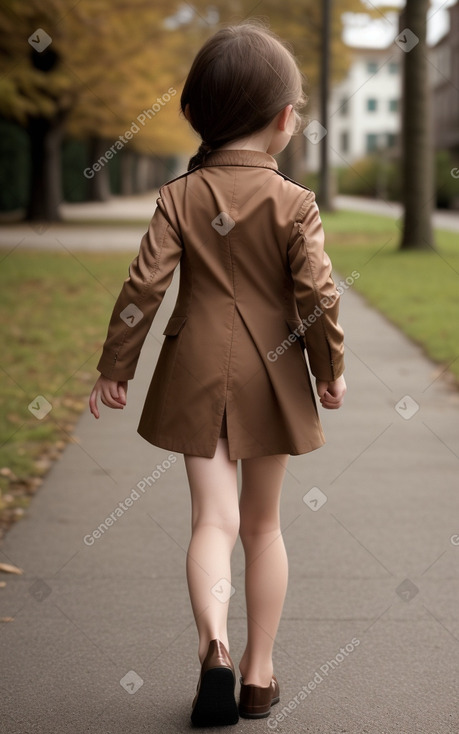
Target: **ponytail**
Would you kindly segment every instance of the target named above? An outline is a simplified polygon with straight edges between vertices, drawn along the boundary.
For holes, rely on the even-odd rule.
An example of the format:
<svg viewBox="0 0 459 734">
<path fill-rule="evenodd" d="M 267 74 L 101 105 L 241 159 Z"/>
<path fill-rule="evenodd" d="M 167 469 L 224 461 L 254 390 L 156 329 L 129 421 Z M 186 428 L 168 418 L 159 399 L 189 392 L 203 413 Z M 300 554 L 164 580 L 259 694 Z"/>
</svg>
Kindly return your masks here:
<svg viewBox="0 0 459 734">
<path fill-rule="evenodd" d="M 203 164 L 205 160 L 208 155 L 212 150 L 211 146 L 204 142 L 202 142 L 197 151 L 194 155 L 190 158 L 187 170 L 189 171 Z"/>
</svg>

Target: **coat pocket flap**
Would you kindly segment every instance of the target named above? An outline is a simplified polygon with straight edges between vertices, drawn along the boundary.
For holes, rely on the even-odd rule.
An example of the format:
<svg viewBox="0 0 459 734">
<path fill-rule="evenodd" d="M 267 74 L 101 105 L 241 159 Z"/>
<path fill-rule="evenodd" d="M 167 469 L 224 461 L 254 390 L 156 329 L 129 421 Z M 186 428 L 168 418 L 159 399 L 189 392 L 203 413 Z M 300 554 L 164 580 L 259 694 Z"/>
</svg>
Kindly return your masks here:
<svg viewBox="0 0 459 734">
<path fill-rule="evenodd" d="M 163 335 L 170 336 L 174 336 L 178 334 L 187 319 L 187 316 L 172 316 L 169 320 L 163 332 Z"/>
</svg>

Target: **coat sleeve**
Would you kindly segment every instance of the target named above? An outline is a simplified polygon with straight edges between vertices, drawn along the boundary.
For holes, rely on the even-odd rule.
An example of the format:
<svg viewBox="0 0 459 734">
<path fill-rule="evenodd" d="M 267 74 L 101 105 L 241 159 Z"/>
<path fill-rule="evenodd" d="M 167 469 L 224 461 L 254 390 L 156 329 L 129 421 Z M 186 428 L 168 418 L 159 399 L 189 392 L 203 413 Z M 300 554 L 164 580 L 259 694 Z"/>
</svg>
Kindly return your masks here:
<svg viewBox="0 0 459 734">
<path fill-rule="evenodd" d="M 343 356 L 344 346 L 342 329 L 338 323 L 339 295 L 331 275 L 332 266 L 329 258 L 324 249 L 324 234 L 319 212 L 314 193 L 309 192 L 299 211 L 294 224 L 289 244 L 288 256 L 294 287 L 294 294 L 302 325 L 301 334 L 304 340 L 312 373 L 318 379 L 326 381 L 336 380 L 344 371 L 344 360 Z"/>
<path fill-rule="evenodd" d="M 113 380 L 122 381 L 133 378 L 142 346 L 158 309 L 171 280 L 182 253 L 182 244 L 179 236 L 174 230 L 167 216 L 164 202 L 159 197 L 156 209 L 147 231 L 142 239 L 138 256 L 133 260 L 129 268 L 129 276 L 125 281 L 114 307 L 108 329 L 108 333 L 97 368 L 102 375 Z"/>
</svg>

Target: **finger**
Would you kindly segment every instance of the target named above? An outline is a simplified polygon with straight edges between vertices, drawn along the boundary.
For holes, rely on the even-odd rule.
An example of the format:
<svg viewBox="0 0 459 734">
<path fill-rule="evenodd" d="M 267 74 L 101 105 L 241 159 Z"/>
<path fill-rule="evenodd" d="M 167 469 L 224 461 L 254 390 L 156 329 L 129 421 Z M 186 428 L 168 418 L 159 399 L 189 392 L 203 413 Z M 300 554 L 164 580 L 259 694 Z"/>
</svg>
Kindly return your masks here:
<svg viewBox="0 0 459 734">
<path fill-rule="evenodd" d="M 343 401 L 342 398 L 330 396 L 327 392 L 320 401 L 323 407 L 331 409 L 336 408 L 341 406 Z"/>
<path fill-rule="evenodd" d="M 122 404 L 126 405 L 127 401 L 127 397 L 126 392 L 127 392 L 126 385 L 125 383 L 120 383 L 118 389 L 118 398 L 119 400 Z"/>
<path fill-rule="evenodd" d="M 344 396 L 342 394 L 334 395 L 328 392 L 326 392 L 323 397 L 324 401 L 331 403 L 341 402 Z"/>
<path fill-rule="evenodd" d="M 322 404 L 322 406 L 324 409 L 331 410 L 335 410 L 340 408 L 341 406 L 341 404 L 337 404 L 333 405 L 329 404 Z"/>
<path fill-rule="evenodd" d="M 343 403 L 343 401 L 336 402 L 322 401 L 322 406 L 327 409 L 336 409 L 340 408 Z"/>
<path fill-rule="evenodd" d="M 121 408 L 126 402 L 125 393 L 121 386 L 115 383 L 115 384 L 111 383 L 110 389 L 105 392 L 109 394 L 111 399 L 117 403 L 122 404 Z"/>
<path fill-rule="evenodd" d="M 327 391 L 324 395 L 323 398 L 328 403 L 339 403 L 341 399 L 341 397 L 337 395 L 333 395 L 332 393 Z"/>
<path fill-rule="evenodd" d="M 98 397 L 97 392 L 94 388 L 90 396 L 89 403 L 90 411 L 97 420 L 100 416 L 98 408 L 97 399 Z"/>
<path fill-rule="evenodd" d="M 321 399 L 327 390 L 328 384 L 327 382 L 318 380 L 316 384 L 317 393 Z"/>
<path fill-rule="evenodd" d="M 327 399 L 331 402 L 338 402 L 342 400 L 344 396 L 344 395 L 340 392 L 336 394 L 330 393 L 327 395 Z"/>
<path fill-rule="evenodd" d="M 106 393 L 102 393 L 101 396 L 101 402 L 106 406 L 113 409 L 121 409 L 125 406 L 119 403 L 119 401 L 111 397 L 111 395 Z"/>
</svg>

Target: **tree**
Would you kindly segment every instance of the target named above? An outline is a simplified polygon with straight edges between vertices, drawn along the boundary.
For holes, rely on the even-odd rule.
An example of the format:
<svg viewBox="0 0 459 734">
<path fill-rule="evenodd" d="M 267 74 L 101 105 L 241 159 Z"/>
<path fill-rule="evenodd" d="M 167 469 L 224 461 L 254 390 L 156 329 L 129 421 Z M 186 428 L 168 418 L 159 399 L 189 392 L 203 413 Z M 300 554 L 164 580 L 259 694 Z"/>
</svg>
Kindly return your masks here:
<svg viewBox="0 0 459 734">
<path fill-rule="evenodd" d="M 433 152 L 430 116 L 430 102 L 426 37 L 427 14 L 430 0 L 407 0 L 405 10 L 401 16 L 401 32 L 398 37 L 401 47 L 405 50 L 404 61 L 402 127 L 402 201 L 404 208 L 402 236 L 400 246 L 400 250 L 431 250 L 435 248 L 431 217 L 434 198 L 433 171 Z"/>
<path fill-rule="evenodd" d="M 3 31 L 0 38 L 0 116 L 18 121 L 29 133 L 31 148 L 31 187 L 28 219 L 59 219 L 59 205 L 62 198 L 60 180 L 60 142 L 64 133 L 90 140 L 95 155 L 110 148 L 110 143 L 117 142 L 116 154 L 127 144 L 131 150 L 160 154 L 191 148 L 193 144 L 186 125 L 179 119 L 176 88 L 183 78 L 182 70 L 190 61 L 191 51 L 186 45 L 178 43 L 177 32 L 165 28 L 164 21 L 177 5 L 166 0 L 131 0 L 80 0 L 79 4 L 64 0 L 30 0 L 26 3 L 16 0 L 3 0 L 0 10 L 0 21 Z M 135 122 L 144 109 L 163 101 L 171 86 L 175 89 L 174 104 L 164 104 L 141 123 Z M 102 166 L 98 194 L 104 196 L 103 177 L 107 170 Z M 118 139 L 133 127 L 135 134 L 129 132 L 121 147 Z M 170 147 L 165 145 L 166 134 Z"/>
<path fill-rule="evenodd" d="M 66 104 L 59 105 L 59 96 L 51 90 L 43 90 L 44 95 L 50 103 L 55 103 L 55 109 L 53 114 L 49 116 L 36 112 L 29 114 L 27 121 L 27 130 L 29 134 L 31 155 L 30 196 L 27 211 L 27 219 L 32 220 L 44 219 L 51 221 L 60 218 L 58 209 L 62 185 L 61 179 L 60 152 L 63 130 L 63 125 L 66 118 Z M 60 63 L 60 56 L 53 49 L 49 47 L 40 53 L 32 49 L 30 54 L 33 67 L 44 75 L 50 74 Z"/>
<path fill-rule="evenodd" d="M 104 158 L 127 154 L 126 159 L 141 155 L 156 156 L 162 163 L 169 154 L 190 153 L 198 144 L 179 113 L 180 90 L 192 59 L 200 45 L 219 23 L 235 22 L 256 15 L 252 0 L 218 1 L 209 6 L 207 0 L 197 0 L 192 6 L 177 0 L 80 0 L 76 3 L 71 0 L 3 0 L 0 6 L 0 23 L 4 32 L 0 35 L 0 116 L 17 121 L 28 131 L 31 145 L 32 182 L 28 212 L 29 219 L 59 219 L 59 204 L 62 198 L 60 180 L 60 142 L 64 134 L 89 141 L 92 159 L 89 171 L 93 196 L 104 199 L 108 193 L 107 166 L 93 165 Z M 280 7 L 278 0 L 264 0 L 262 17 L 278 33 L 292 44 L 312 88 L 316 86 L 321 37 L 320 4 L 312 0 L 285 0 Z M 341 12 L 362 8 L 360 0 L 334 0 L 335 11 L 332 20 L 332 77 L 345 72 L 346 50 L 341 40 Z M 285 157 L 288 164 L 303 157 L 292 152 Z M 149 180 L 142 164 L 142 181 Z M 301 137 L 294 145 L 305 144 Z M 49 44 L 43 48 L 48 35 Z"/>
<path fill-rule="evenodd" d="M 329 86 L 330 76 L 329 72 L 330 62 L 330 29 L 332 9 L 332 4 L 331 0 L 322 0 L 322 26 L 321 30 L 322 40 L 322 49 L 320 63 L 321 74 L 320 75 L 320 97 L 321 123 L 324 128 L 328 130 L 329 120 L 328 114 Z M 328 141 L 326 135 L 321 142 L 321 161 L 319 181 L 318 201 L 322 209 L 329 212 L 332 208 L 330 188 L 330 178 L 328 148 Z"/>
</svg>

